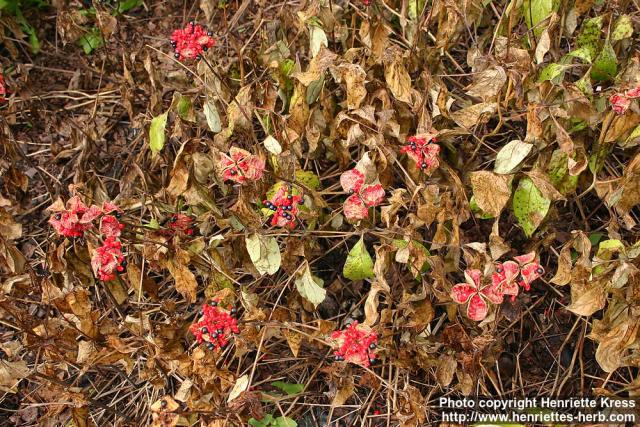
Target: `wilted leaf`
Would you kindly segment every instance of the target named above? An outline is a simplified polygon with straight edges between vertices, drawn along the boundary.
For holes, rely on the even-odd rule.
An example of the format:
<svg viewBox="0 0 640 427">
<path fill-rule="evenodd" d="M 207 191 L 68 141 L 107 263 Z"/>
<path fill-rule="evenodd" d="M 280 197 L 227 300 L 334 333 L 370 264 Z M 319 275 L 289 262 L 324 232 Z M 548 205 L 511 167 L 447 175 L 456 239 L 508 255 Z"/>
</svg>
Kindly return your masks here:
<svg viewBox="0 0 640 427">
<path fill-rule="evenodd" d="M 540 224 L 545 217 L 550 206 L 550 200 L 546 199 L 530 178 L 524 178 L 520 180 L 518 187 L 514 193 L 513 206 L 514 213 L 519 223 L 523 228 L 526 235 L 530 237 Z"/>
<path fill-rule="evenodd" d="M 281 255 L 278 243 L 276 238 L 272 236 L 268 237 L 257 234 L 251 234 L 245 238 L 245 242 L 247 250 L 254 265 L 260 274 L 274 274 L 279 270 L 281 263 Z"/>
<path fill-rule="evenodd" d="M 542 33 L 536 47 L 535 53 L 535 57 L 536 63 L 540 64 L 544 62 L 544 58 L 545 54 L 550 50 L 551 41 L 549 33 L 549 29 L 547 27 Z"/>
<path fill-rule="evenodd" d="M 385 65 L 385 80 L 389 87 L 393 95 L 397 100 L 408 103 L 412 103 L 412 97 L 411 78 L 403 63 L 400 55 L 395 55 L 394 60 L 386 64 Z"/>
<path fill-rule="evenodd" d="M 586 316 L 590 316 L 597 311 L 601 309 L 605 306 L 606 298 L 606 292 L 601 282 L 597 281 L 591 283 L 587 286 L 571 284 L 571 303 L 566 309 L 577 315 Z"/>
<path fill-rule="evenodd" d="M 6 393 L 15 393 L 16 387 L 21 380 L 29 375 L 30 371 L 25 361 L 21 360 L 14 362 L 4 360 L 0 360 L 0 390 Z"/>
<path fill-rule="evenodd" d="M 488 171 L 477 171 L 471 173 L 470 178 L 476 203 L 481 209 L 495 217 L 499 216 L 502 210 L 511 196 L 510 176 L 498 175 Z"/>
<path fill-rule="evenodd" d="M 343 270 L 344 277 L 351 280 L 360 280 L 374 277 L 374 271 L 373 269 L 374 263 L 364 244 L 362 236 L 359 241 L 355 244 L 348 254 Z"/>
<path fill-rule="evenodd" d="M 531 179 L 536 187 L 541 193 L 544 198 L 552 201 L 565 199 L 563 195 L 554 187 L 549 178 L 546 174 L 539 169 L 534 169 L 528 173 L 527 171 L 527 176 Z"/>
<path fill-rule="evenodd" d="M 341 406 L 345 404 L 348 399 L 352 396 L 355 390 L 355 386 L 352 375 L 344 379 L 337 390 L 335 395 L 332 400 L 331 405 L 332 407 Z"/>
<path fill-rule="evenodd" d="M 470 131 L 475 126 L 479 124 L 484 123 L 490 119 L 492 115 L 496 112 L 497 106 L 496 102 L 483 102 L 451 113 L 451 118 L 461 127 L 466 131 Z"/>
<path fill-rule="evenodd" d="M 347 90 L 347 96 L 346 103 L 348 109 L 352 110 L 360 108 L 362 102 L 366 96 L 367 91 L 364 85 L 366 76 L 366 73 L 360 65 L 356 64 L 342 63 L 338 67 L 332 68 L 332 72 L 340 78 L 340 79 L 345 81 Z"/>
<path fill-rule="evenodd" d="M 489 101 L 496 97 L 500 92 L 507 80 L 507 76 L 504 67 L 496 66 L 487 69 L 475 75 L 474 76 L 474 83 L 468 87 L 466 91 L 468 95 L 481 98 L 484 101 Z"/>
<path fill-rule="evenodd" d="M 503 147 L 497 154 L 494 168 L 494 172 L 501 174 L 509 174 L 514 172 L 518 165 L 526 158 L 533 148 L 533 145 L 519 140 L 513 140 Z"/>
<path fill-rule="evenodd" d="M 167 263 L 167 267 L 175 282 L 176 290 L 182 295 L 183 295 L 188 302 L 194 302 L 196 298 L 197 288 L 197 282 L 194 274 L 189 269 L 186 264 L 189 260 L 189 254 L 182 250 L 178 250 L 175 257 L 169 259 Z"/>
<path fill-rule="evenodd" d="M 436 377 L 438 382 L 440 386 L 444 388 L 448 387 L 451 383 L 456 370 L 457 364 L 455 359 L 452 355 L 448 354 L 443 357 L 439 358 L 438 363 L 436 370 Z"/>
<path fill-rule="evenodd" d="M 16 222 L 11 215 L 4 210 L 5 209 L 0 208 L 0 236 L 8 240 L 14 240 L 20 238 L 22 235 L 22 225 Z"/>
</svg>

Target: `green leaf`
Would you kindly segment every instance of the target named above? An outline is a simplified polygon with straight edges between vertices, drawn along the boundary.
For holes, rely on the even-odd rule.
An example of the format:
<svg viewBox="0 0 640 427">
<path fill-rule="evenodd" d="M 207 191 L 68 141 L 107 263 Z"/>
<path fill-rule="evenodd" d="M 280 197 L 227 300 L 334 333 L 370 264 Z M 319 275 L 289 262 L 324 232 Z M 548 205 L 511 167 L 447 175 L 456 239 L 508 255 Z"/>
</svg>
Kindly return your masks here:
<svg viewBox="0 0 640 427">
<path fill-rule="evenodd" d="M 374 263 L 372 258 L 366 249 L 362 238 L 353 246 L 348 255 L 343 270 L 344 277 L 351 280 L 360 280 L 374 277 L 374 271 L 373 269 Z"/>
<path fill-rule="evenodd" d="M 605 81 L 613 79 L 617 73 L 617 60 L 615 52 L 609 41 L 606 41 L 601 52 L 594 61 L 592 66 L 590 75 L 593 80 L 598 81 Z"/>
<path fill-rule="evenodd" d="M 534 29 L 534 33 L 536 37 L 540 35 L 546 27 L 539 24 L 545 20 L 553 12 L 558 11 L 559 2 L 555 0 L 525 0 L 523 4 L 523 12 L 527 25 L 530 29 Z"/>
<path fill-rule="evenodd" d="M 324 75 L 321 75 L 319 79 L 312 82 L 309 85 L 306 89 L 306 96 L 305 94 L 306 103 L 309 105 L 313 104 L 317 100 L 322 89 L 324 85 Z"/>
<path fill-rule="evenodd" d="M 279 417 L 275 419 L 273 423 L 272 422 L 273 427 L 297 427 L 297 422 L 290 418 L 286 417 Z"/>
<path fill-rule="evenodd" d="M 528 143 L 518 140 L 513 140 L 504 146 L 497 154 L 494 168 L 494 172 L 500 174 L 511 174 L 515 169 L 527 156 L 533 148 L 533 144 Z"/>
<path fill-rule="evenodd" d="M 267 427 L 271 425 L 272 425 L 274 419 L 272 414 L 265 414 L 265 415 L 261 420 L 257 420 L 254 418 L 249 419 L 248 423 L 252 426 L 255 427 Z"/>
<path fill-rule="evenodd" d="M 317 189 L 320 185 L 320 181 L 317 175 L 310 171 L 300 170 L 296 170 L 295 174 L 296 180 L 305 186 L 313 190 Z"/>
<path fill-rule="evenodd" d="M 83 48 L 84 52 L 88 55 L 92 53 L 96 49 L 104 45 L 104 41 L 100 33 L 99 29 L 94 27 L 90 31 L 85 34 L 78 40 L 78 44 Z"/>
<path fill-rule="evenodd" d="M 631 19 L 628 15 L 621 15 L 617 20 L 614 26 L 613 30 L 611 34 L 611 40 L 618 41 L 632 36 L 634 31 L 633 26 Z"/>
<path fill-rule="evenodd" d="M 624 251 L 624 247 L 623 243 L 619 240 L 615 239 L 603 240 L 605 241 L 600 242 L 596 256 L 598 258 L 602 260 L 611 260 L 614 253 Z"/>
<path fill-rule="evenodd" d="M 547 170 L 551 182 L 558 191 L 564 195 L 574 192 L 577 186 L 578 176 L 570 176 L 568 168 L 568 156 L 561 149 L 557 149 L 552 154 Z"/>
<path fill-rule="evenodd" d="M 597 140 L 591 150 L 591 153 L 588 160 L 588 166 L 590 171 L 595 175 L 603 168 L 605 163 L 606 159 L 613 149 L 615 147 L 611 144 L 608 143 L 600 144 Z"/>
<path fill-rule="evenodd" d="M 281 255 L 278 243 L 275 237 L 265 237 L 255 233 L 245 238 L 245 242 L 247 250 L 254 265 L 261 275 L 267 274 L 271 275 L 276 273 L 279 269 L 281 264 Z"/>
<path fill-rule="evenodd" d="M 589 234 L 588 238 L 592 246 L 596 246 L 602 238 L 604 235 L 604 233 L 600 232 L 594 232 Z"/>
<path fill-rule="evenodd" d="M 189 120 L 191 115 L 190 115 L 192 107 L 191 101 L 188 97 L 184 96 L 180 96 L 179 100 L 176 107 L 179 117 L 184 120 Z"/>
<path fill-rule="evenodd" d="M 144 224 L 144 227 L 152 229 L 157 230 L 161 227 L 160 226 L 156 218 L 152 218 L 149 222 L 148 224 Z"/>
<path fill-rule="evenodd" d="M 602 16 L 589 19 L 584 21 L 581 32 L 576 39 L 576 44 L 579 49 L 583 49 L 589 53 L 584 55 L 590 58 L 590 62 L 596 57 L 600 41 L 602 24 L 603 20 Z"/>
<path fill-rule="evenodd" d="M 140 0 L 123 0 L 125 1 L 121 1 L 118 3 L 117 12 L 119 14 L 121 14 L 130 10 L 138 6 L 142 5 L 142 1 Z"/>
<path fill-rule="evenodd" d="M 593 90 L 589 76 L 586 73 L 584 76 L 575 82 L 576 87 L 581 90 L 584 94 L 588 96 L 592 96 L 593 94 Z"/>
<path fill-rule="evenodd" d="M 629 148 L 633 146 L 638 145 L 640 142 L 640 125 L 639 125 L 634 128 L 634 129 L 626 139 L 623 145 L 625 148 Z"/>
<path fill-rule="evenodd" d="M 551 63 L 544 68 L 539 75 L 538 82 L 541 82 L 549 80 L 556 84 L 560 84 L 564 78 L 564 73 L 568 66 L 556 63 Z"/>
<path fill-rule="evenodd" d="M 302 275 L 295 280 L 296 287 L 301 296 L 310 302 L 316 307 L 323 302 L 326 296 L 326 291 L 323 287 L 323 280 L 311 274 L 311 272 L 308 263 L 305 263 L 305 269 Z"/>
<path fill-rule="evenodd" d="M 513 201 L 513 207 L 514 213 L 519 223 L 522 227 L 527 237 L 531 237 L 534 232 L 538 227 L 547 214 L 550 206 L 550 200 L 545 198 L 530 178 L 524 178 L 519 181 L 519 185 L 514 194 Z"/>
<path fill-rule="evenodd" d="M 271 385 L 283 391 L 289 395 L 295 395 L 301 393 L 304 389 L 304 385 L 295 383 L 295 384 L 283 382 L 284 381 L 276 381 L 271 383 Z"/>
<path fill-rule="evenodd" d="M 569 52 L 567 55 L 581 59 L 585 62 L 588 63 L 592 63 L 593 59 L 593 54 L 592 50 L 585 46 L 582 46 Z"/>
<path fill-rule="evenodd" d="M 168 116 L 168 112 L 164 113 L 152 119 L 150 127 L 150 148 L 154 156 L 158 154 L 163 148 L 165 143 L 165 132 L 166 124 Z"/>
</svg>

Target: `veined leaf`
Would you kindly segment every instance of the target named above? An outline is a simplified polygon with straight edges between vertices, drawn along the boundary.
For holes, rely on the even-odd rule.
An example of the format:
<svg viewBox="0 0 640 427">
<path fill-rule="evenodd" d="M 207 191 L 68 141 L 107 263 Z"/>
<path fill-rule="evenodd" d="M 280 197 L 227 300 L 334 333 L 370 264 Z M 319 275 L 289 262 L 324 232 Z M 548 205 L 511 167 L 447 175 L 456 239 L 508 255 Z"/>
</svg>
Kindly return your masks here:
<svg viewBox="0 0 640 427">
<path fill-rule="evenodd" d="M 245 238 L 245 242 L 247 250 L 254 265 L 261 275 L 268 274 L 274 274 L 279 270 L 281 263 L 281 255 L 278 243 L 275 237 L 267 237 L 257 234 L 253 234 Z"/>
<path fill-rule="evenodd" d="M 343 270 L 344 277 L 351 280 L 360 280 L 374 277 L 374 271 L 373 269 L 374 263 L 372 258 L 366 249 L 362 238 L 353 246 L 348 255 Z"/>
<path fill-rule="evenodd" d="M 301 296 L 310 302 L 316 307 L 323 302 L 326 296 L 326 290 L 322 287 L 323 283 L 323 280 L 311 274 L 311 271 L 307 262 L 303 274 L 295 280 L 296 287 Z"/>
</svg>

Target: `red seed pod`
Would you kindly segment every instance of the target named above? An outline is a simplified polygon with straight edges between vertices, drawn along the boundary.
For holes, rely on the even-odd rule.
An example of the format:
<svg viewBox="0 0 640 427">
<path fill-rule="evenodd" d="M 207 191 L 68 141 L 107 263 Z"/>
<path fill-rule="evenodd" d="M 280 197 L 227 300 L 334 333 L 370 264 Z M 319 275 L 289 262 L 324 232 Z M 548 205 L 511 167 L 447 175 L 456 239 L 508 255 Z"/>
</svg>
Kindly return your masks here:
<svg viewBox="0 0 640 427">
<path fill-rule="evenodd" d="M 368 368 L 377 357 L 375 352 L 378 342 L 378 335 L 368 327 L 364 325 L 359 325 L 356 320 L 341 331 L 336 331 L 332 333 L 331 338 L 334 342 L 335 351 L 334 355 L 337 361 L 344 361 L 360 365 Z"/>
<path fill-rule="evenodd" d="M 302 204 L 303 196 L 300 194 L 295 194 L 287 185 L 281 185 L 271 199 L 266 201 L 263 204 L 269 209 L 274 212 L 271 218 L 270 225 L 275 226 L 294 228 L 296 225 L 296 218 L 299 211 L 298 209 L 298 205 Z"/>
<path fill-rule="evenodd" d="M 191 22 L 182 29 L 178 29 L 174 31 L 171 37 L 171 43 L 174 48 L 176 58 L 180 60 L 191 59 L 196 59 L 200 57 L 202 53 L 215 45 L 215 40 L 211 37 L 211 33 L 201 26 Z"/>
<path fill-rule="evenodd" d="M 400 151 L 401 153 L 405 153 L 414 161 L 416 165 L 426 173 L 430 173 L 439 166 L 439 159 L 440 145 L 435 144 L 436 138 L 427 139 L 421 137 L 413 136 L 408 138 L 408 144 L 403 147 Z"/>
<path fill-rule="evenodd" d="M 385 192 L 382 186 L 378 183 L 373 183 L 369 184 L 365 183 L 365 175 L 359 170 L 354 168 L 343 173 L 340 178 L 341 185 L 344 191 L 349 193 L 350 195 L 346 200 L 343 207 L 343 211 L 346 218 L 351 221 L 366 218 L 368 215 L 368 208 L 380 205 L 384 200 L 385 196 Z"/>
<path fill-rule="evenodd" d="M 193 323 L 190 328 L 191 333 L 195 336 L 196 340 L 199 344 L 206 343 L 207 347 L 212 350 L 218 348 L 222 349 L 228 345 L 230 336 L 239 333 L 238 321 L 235 317 L 235 312 L 221 308 L 216 300 L 210 304 L 203 304 L 199 320 Z"/>
<path fill-rule="evenodd" d="M 126 264 L 122 250 L 122 245 L 115 237 L 111 236 L 104 241 L 103 245 L 97 248 L 96 249 L 91 261 L 92 268 L 96 277 L 100 280 L 105 281 L 113 280 L 116 276 L 116 272 L 123 272 Z"/>
</svg>

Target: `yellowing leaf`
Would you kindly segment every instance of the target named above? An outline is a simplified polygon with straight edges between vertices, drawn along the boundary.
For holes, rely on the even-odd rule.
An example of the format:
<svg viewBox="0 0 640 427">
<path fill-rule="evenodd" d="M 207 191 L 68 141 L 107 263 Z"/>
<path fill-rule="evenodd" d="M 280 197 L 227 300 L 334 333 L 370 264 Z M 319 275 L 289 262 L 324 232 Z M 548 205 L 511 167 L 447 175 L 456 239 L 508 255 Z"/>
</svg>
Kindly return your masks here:
<svg viewBox="0 0 640 427">
<path fill-rule="evenodd" d="M 150 136 L 150 142 L 149 146 L 154 156 L 158 154 L 163 148 L 165 143 L 165 132 L 166 124 L 168 116 L 168 112 L 164 113 L 152 119 L 149 132 Z"/>
<path fill-rule="evenodd" d="M 215 133 L 219 133 L 222 129 L 221 120 L 217 109 L 213 101 L 209 101 L 204 104 L 204 112 L 207 123 L 211 131 Z"/>
<path fill-rule="evenodd" d="M 249 385 L 249 378 L 248 374 L 246 374 L 237 379 L 228 397 L 227 402 L 228 403 L 232 401 L 238 397 L 242 392 L 246 391 Z"/>
<path fill-rule="evenodd" d="M 323 280 L 317 277 L 312 275 L 308 263 L 306 263 L 303 274 L 295 280 L 296 287 L 301 296 L 310 302 L 316 307 L 323 302 L 326 296 L 326 291 L 323 287 Z"/>
<path fill-rule="evenodd" d="M 319 52 L 322 46 L 328 47 L 328 40 L 325 33 L 323 29 L 319 27 L 314 25 L 310 25 L 309 28 L 310 36 L 309 34 L 310 42 L 310 50 L 312 54 L 312 57 L 315 57 Z"/>
<path fill-rule="evenodd" d="M 263 142 L 264 145 L 267 150 L 271 153 L 275 155 L 278 155 L 282 153 L 282 148 L 280 144 L 273 136 L 269 135 Z"/>
<path fill-rule="evenodd" d="M 281 255 L 278 243 L 275 237 L 265 237 L 258 234 L 253 234 L 245 238 L 245 242 L 247 250 L 254 265 L 261 275 L 268 274 L 270 275 L 275 273 L 279 270 L 281 263 Z"/>
<path fill-rule="evenodd" d="M 629 15 L 621 15 L 617 20 L 611 33 L 611 39 L 615 41 L 621 40 L 632 36 L 634 31 L 632 21 Z"/>
<path fill-rule="evenodd" d="M 320 186 L 320 181 L 317 175 L 310 171 L 300 170 L 296 170 L 295 175 L 297 181 L 309 188 L 315 190 Z"/>
<path fill-rule="evenodd" d="M 373 269 L 374 263 L 372 258 L 366 249 L 362 238 L 353 246 L 348 255 L 343 270 L 344 277 L 351 280 L 360 280 L 374 277 L 374 271 Z"/>
<path fill-rule="evenodd" d="M 503 147 L 497 154 L 494 168 L 494 172 L 501 174 L 508 174 L 513 173 L 517 166 L 525 159 L 532 149 L 534 145 L 518 140 L 513 140 Z"/>
</svg>

